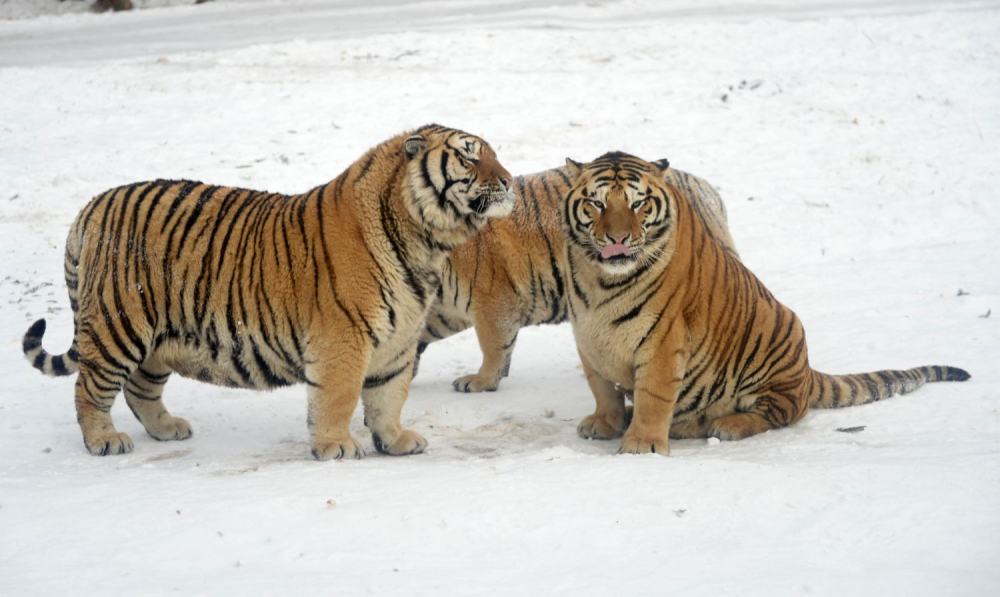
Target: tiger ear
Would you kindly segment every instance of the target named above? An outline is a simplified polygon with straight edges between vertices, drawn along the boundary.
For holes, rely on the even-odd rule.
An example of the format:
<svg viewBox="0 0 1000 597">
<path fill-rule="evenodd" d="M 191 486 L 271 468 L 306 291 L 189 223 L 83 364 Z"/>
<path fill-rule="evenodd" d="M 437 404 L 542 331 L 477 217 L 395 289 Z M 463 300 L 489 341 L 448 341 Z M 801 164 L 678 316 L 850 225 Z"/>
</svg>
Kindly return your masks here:
<svg viewBox="0 0 1000 597">
<path fill-rule="evenodd" d="M 583 168 L 583 164 L 575 161 L 568 157 L 566 159 L 566 165 L 570 178 L 574 182 L 578 180 L 581 174 Z"/>
<path fill-rule="evenodd" d="M 665 158 L 651 162 L 654 166 L 658 168 L 662 172 L 668 171 L 669 165 L 669 161 Z"/>
<path fill-rule="evenodd" d="M 427 138 L 420 134 L 414 134 L 406 139 L 404 142 L 404 148 L 408 156 L 412 158 L 426 148 L 428 144 Z"/>
</svg>

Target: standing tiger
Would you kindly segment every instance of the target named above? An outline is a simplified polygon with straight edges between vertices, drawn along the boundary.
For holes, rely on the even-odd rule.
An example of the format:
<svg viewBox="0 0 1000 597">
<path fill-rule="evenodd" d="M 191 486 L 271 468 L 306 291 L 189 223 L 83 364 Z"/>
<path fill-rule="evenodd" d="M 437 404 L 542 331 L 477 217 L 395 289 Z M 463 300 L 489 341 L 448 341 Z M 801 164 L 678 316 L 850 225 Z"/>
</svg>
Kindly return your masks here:
<svg viewBox="0 0 1000 597">
<path fill-rule="evenodd" d="M 833 377 L 810 369 L 803 329 L 794 313 L 776 300 L 758 279 L 709 234 L 686 191 L 663 177 L 664 164 L 647 162 L 623 153 L 609 153 L 585 165 L 566 160 L 572 187 L 563 206 L 569 279 L 569 314 L 589 385 L 596 399 L 596 411 L 581 421 L 577 431 L 584 438 L 607 439 L 622 436 L 620 453 L 669 453 L 668 438 L 714 437 L 733 441 L 799 421 L 811 407 L 834 407 L 861 404 L 914 390 L 927 381 L 964 381 L 970 374 L 960 369 L 940 366 Z M 634 410 L 627 429 L 623 393 L 633 396 Z"/>
<path fill-rule="evenodd" d="M 489 218 L 509 214 L 511 177 L 485 141 L 462 131 L 431 125 L 397 136 L 373 148 L 333 181 L 300 195 L 282 195 L 189 182 L 155 181 L 114 188 L 93 199 L 76 218 L 66 242 L 65 273 L 74 319 L 74 343 L 65 355 L 51 356 L 40 347 L 46 321 L 35 322 L 24 337 L 23 351 L 35 367 L 49 375 L 78 374 L 75 389 L 77 415 L 87 449 L 96 456 L 131 452 L 132 440 L 114 428 L 109 411 L 118 392 L 123 389 L 127 404 L 151 436 L 161 441 L 191 437 L 190 424 L 169 414 L 161 402 L 162 387 L 172 373 L 224 386 L 266 389 L 302 382 L 308 385 L 308 420 L 312 452 L 317 459 L 360 458 L 365 452 L 348 430 L 360 394 L 376 450 L 393 455 L 420 453 L 427 445 L 423 437 L 400 426 L 400 411 L 408 393 L 419 334 L 438 287 L 440 271 L 449 252 L 482 228 Z"/>
<path fill-rule="evenodd" d="M 438 298 L 429 314 L 419 348 L 422 353 L 428 344 L 474 326 L 483 356 L 482 365 L 477 373 L 460 377 L 453 382 L 454 390 L 466 392 L 494 391 L 508 371 L 519 328 L 531 325 L 562 323 L 567 318 L 567 309 L 564 276 L 567 270 L 565 241 L 560 222 L 561 206 L 572 185 L 567 171 L 564 167 L 514 178 L 515 205 L 510 217 L 490 221 L 479 234 L 455 249 L 445 263 Z M 685 191 L 710 234 L 738 260 L 738 255 L 728 229 L 724 204 L 713 188 L 704 180 L 681 171 L 666 169 L 666 160 L 662 160 L 666 180 Z"/>
</svg>

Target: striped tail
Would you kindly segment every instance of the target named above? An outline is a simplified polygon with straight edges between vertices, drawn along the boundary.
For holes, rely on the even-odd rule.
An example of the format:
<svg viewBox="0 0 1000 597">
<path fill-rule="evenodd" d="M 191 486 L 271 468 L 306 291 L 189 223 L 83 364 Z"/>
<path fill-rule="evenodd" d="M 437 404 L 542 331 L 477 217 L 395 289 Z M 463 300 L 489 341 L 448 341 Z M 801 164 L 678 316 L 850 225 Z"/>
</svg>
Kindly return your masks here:
<svg viewBox="0 0 1000 597">
<path fill-rule="evenodd" d="M 906 370 L 886 370 L 870 373 L 846 375 L 830 375 L 813 371 L 812 386 L 809 402 L 810 408 L 834 408 L 859 405 L 884 399 L 896 395 L 906 394 L 929 382 L 952 381 L 964 381 L 970 378 L 970 374 L 963 369 L 946 366 L 924 366 Z"/>
<path fill-rule="evenodd" d="M 46 323 L 45 319 L 40 319 L 31 326 L 24 336 L 22 345 L 24 354 L 34 367 L 49 376 L 66 376 L 75 373 L 79 370 L 79 362 L 75 339 L 73 345 L 65 354 L 52 356 L 41 347 L 42 339 L 46 330 Z"/>
</svg>

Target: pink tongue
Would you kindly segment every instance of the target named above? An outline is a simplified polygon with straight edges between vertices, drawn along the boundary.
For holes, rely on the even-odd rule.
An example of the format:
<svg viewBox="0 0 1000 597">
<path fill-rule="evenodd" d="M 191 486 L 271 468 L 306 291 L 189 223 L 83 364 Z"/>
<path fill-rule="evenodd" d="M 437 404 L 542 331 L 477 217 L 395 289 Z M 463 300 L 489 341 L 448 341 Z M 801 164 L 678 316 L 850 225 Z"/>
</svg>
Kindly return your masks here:
<svg viewBox="0 0 1000 597">
<path fill-rule="evenodd" d="M 630 250 L 626 245 L 619 243 L 605 245 L 601 252 L 601 258 L 608 259 L 617 256 L 630 254 Z"/>
</svg>

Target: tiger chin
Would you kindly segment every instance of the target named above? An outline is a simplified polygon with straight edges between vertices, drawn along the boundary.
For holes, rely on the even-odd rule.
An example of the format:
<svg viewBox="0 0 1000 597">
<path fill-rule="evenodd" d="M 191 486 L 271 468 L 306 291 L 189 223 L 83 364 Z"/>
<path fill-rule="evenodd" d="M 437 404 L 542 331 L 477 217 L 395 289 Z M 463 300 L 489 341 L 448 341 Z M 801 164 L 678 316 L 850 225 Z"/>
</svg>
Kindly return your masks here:
<svg viewBox="0 0 1000 597">
<path fill-rule="evenodd" d="M 437 341 L 473 326 L 483 358 L 478 371 L 461 376 L 453 381 L 452 387 L 459 392 L 495 391 L 509 373 L 519 331 L 526 326 L 563 323 L 567 318 L 566 243 L 560 222 L 563 203 L 572 185 L 566 166 L 514 178 L 515 204 L 510 217 L 491 220 L 480 233 L 454 250 L 445 263 L 439 296 L 429 314 L 419 347 L 420 351 Z M 711 235 L 734 256 L 738 255 L 728 228 L 725 207 L 721 198 L 708 182 L 694 175 L 672 168 L 664 171 L 662 176 L 671 183 L 687 190 L 693 207 Z M 609 267 L 627 266 L 618 255 L 608 255 Z"/>
<path fill-rule="evenodd" d="M 223 386 L 264 390 L 300 383 L 307 385 L 311 453 L 319 460 L 362 457 L 365 451 L 348 429 L 360 396 L 376 450 L 395 456 L 423 452 L 426 439 L 401 425 L 400 412 L 406 399 L 426 314 L 438 292 L 441 268 L 450 251 L 478 232 L 490 218 L 508 215 L 512 206 L 511 177 L 485 140 L 455 129 L 430 125 L 396 136 L 370 150 L 334 180 L 297 196 L 189 182 L 160 180 L 117 187 L 97 196 L 80 212 L 70 230 L 65 251 L 65 276 L 74 317 L 74 341 L 66 354 L 52 356 L 42 348 L 45 319 L 32 325 L 23 339 L 23 353 L 36 369 L 53 376 L 76 374 L 75 405 L 86 448 L 94 455 L 130 453 L 133 440 L 115 429 L 109 412 L 118 393 L 123 390 L 128 407 L 155 440 L 183 440 L 192 436 L 190 423 L 167 412 L 160 397 L 172 373 Z"/>
<path fill-rule="evenodd" d="M 586 164 L 566 160 L 572 186 L 563 205 L 563 227 L 567 242 L 569 313 L 587 380 L 596 402 L 595 412 L 581 421 L 577 433 L 587 440 L 621 438 L 619 453 L 669 453 L 669 438 L 713 437 L 735 441 L 800 421 L 810 409 L 861 404 L 909 392 L 929 381 L 965 381 L 970 375 L 960 368 L 935 366 L 852 375 L 829 375 L 815 371 L 809 365 L 803 327 L 793 312 L 777 301 L 752 272 L 710 234 L 687 193 L 664 178 L 667 162 L 649 162 L 615 151 Z M 623 401 L 629 395 L 635 406 L 629 413 Z"/>
</svg>

